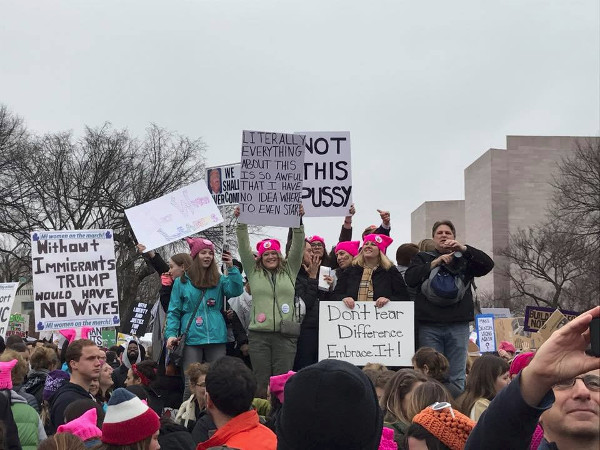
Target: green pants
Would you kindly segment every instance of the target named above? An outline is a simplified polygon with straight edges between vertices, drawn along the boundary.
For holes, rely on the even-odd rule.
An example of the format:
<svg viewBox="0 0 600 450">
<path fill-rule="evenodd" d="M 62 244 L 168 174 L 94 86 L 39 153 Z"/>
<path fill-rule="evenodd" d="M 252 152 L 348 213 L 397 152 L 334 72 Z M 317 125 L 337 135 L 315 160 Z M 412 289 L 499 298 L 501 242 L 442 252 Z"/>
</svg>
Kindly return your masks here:
<svg viewBox="0 0 600 450">
<path fill-rule="evenodd" d="M 271 376 L 286 373 L 292 370 L 296 352 L 297 338 L 291 338 L 283 336 L 278 332 L 261 332 L 249 331 L 249 353 L 254 373 L 257 379 L 258 387 L 259 391 L 267 388 Z"/>
</svg>

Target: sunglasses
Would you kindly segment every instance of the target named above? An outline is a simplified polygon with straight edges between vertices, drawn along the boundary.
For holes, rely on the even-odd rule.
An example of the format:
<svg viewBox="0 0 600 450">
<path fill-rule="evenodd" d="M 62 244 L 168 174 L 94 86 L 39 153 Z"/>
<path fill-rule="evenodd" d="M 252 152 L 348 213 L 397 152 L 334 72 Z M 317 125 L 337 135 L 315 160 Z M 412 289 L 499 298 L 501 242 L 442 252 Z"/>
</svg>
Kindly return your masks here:
<svg viewBox="0 0 600 450">
<path fill-rule="evenodd" d="M 585 386 L 591 391 L 600 391 L 600 376 L 588 374 L 590 375 L 583 375 L 585 376 L 575 377 L 570 379 L 564 380 L 554 385 L 554 388 L 561 390 L 565 390 L 573 387 L 578 379 L 582 380 Z"/>
</svg>

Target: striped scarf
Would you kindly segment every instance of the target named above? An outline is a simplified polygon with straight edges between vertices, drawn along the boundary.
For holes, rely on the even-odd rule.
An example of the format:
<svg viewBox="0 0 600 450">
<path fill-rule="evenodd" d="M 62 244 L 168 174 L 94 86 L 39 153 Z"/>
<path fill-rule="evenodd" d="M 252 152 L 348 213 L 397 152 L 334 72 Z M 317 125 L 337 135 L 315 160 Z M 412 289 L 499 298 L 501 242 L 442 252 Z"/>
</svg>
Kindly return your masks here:
<svg viewBox="0 0 600 450">
<path fill-rule="evenodd" d="M 378 267 L 372 268 L 363 267 L 363 272 L 359 286 L 358 293 L 358 301 L 374 301 L 373 292 L 372 275 L 374 271 Z"/>
</svg>

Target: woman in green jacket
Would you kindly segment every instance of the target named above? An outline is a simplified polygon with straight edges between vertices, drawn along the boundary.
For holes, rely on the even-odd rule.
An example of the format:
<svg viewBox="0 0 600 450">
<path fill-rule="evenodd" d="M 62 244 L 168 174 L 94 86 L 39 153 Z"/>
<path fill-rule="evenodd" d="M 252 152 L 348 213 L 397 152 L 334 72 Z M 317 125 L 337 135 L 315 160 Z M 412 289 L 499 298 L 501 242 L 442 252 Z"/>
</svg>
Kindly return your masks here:
<svg viewBox="0 0 600 450">
<path fill-rule="evenodd" d="M 259 390 L 266 390 L 271 376 L 286 373 L 292 369 L 296 352 L 297 336 L 285 335 L 281 333 L 281 321 L 298 321 L 298 311 L 295 311 L 295 281 L 302 264 L 305 243 L 303 226 L 293 229 L 292 243 L 287 259 L 282 258 L 280 242 L 274 239 L 265 239 L 256 245 L 258 255 L 256 259 L 250 246 L 247 224 L 238 224 L 237 234 L 240 257 L 247 276 L 252 294 L 252 305 L 249 329 L 249 353 L 253 369 L 258 381 Z M 235 216 L 239 218 L 239 206 L 235 211 Z M 300 215 L 305 212 L 300 207 Z"/>
</svg>

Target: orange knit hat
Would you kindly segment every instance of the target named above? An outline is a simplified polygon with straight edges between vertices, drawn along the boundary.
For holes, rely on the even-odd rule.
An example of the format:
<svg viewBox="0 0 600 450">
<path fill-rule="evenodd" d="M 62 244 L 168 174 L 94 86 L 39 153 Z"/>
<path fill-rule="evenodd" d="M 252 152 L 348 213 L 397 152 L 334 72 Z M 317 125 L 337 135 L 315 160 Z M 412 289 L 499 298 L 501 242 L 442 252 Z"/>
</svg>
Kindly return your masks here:
<svg viewBox="0 0 600 450">
<path fill-rule="evenodd" d="M 454 411 L 449 403 L 436 403 L 423 410 L 413 418 L 413 422 L 422 426 L 452 450 L 460 450 L 464 449 L 467 440 L 476 423 L 471 419 L 458 411 Z"/>
</svg>

